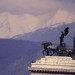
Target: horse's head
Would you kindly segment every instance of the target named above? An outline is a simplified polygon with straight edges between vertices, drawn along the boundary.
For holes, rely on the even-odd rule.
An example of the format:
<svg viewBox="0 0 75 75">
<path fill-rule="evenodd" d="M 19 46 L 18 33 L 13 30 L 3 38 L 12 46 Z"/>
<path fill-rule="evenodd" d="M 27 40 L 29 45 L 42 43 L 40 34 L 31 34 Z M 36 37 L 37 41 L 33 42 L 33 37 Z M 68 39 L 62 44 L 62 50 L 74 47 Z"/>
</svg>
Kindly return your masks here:
<svg viewBox="0 0 75 75">
<path fill-rule="evenodd" d="M 48 46 L 53 44 L 50 42 L 43 42 L 42 45 L 44 46 Z"/>
</svg>

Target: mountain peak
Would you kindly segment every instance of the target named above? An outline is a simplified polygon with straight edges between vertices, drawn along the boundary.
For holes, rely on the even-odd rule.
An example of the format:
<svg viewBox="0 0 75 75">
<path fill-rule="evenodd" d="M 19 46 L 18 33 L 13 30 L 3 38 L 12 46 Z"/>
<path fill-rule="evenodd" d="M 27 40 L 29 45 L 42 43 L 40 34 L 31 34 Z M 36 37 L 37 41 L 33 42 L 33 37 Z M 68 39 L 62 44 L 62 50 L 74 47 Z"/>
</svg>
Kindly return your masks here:
<svg viewBox="0 0 75 75">
<path fill-rule="evenodd" d="M 8 39 L 8 35 L 10 37 L 12 37 L 16 35 L 22 34 L 34 31 L 35 29 L 36 31 L 38 20 L 35 16 L 34 16 L 30 14 L 21 14 L 23 15 L 18 14 L 18 15 L 11 14 L 8 12 L 4 12 L 6 13 L 1 13 L 0 16 L 0 38 L 6 38 L 7 37 Z"/>
<path fill-rule="evenodd" d="M 51 24 L 52 26 L 56 24 L 63 23 L 70 23 L 75 22 L 75 15 L 72 13 L 60 8 L 61 9 L 58 9 L 54 16 L 53 15 L 52 19 L 47 23 L 49 27 Z"/>
<path fill-rule="evenodd" d="M 43 28 L 48 27 L 48 28 L 52 27 L 56 27 L 60 25 L 63 25 L 63 23 L 70 23 L 75 22 L 75 15 L 72 13 L 68 11 L 64 10 L 60 8 L 60 9 L 57 10 L 55 14 L 53 12 L 53 15 L 50 15 L 50 13 L 42 14 L 44 15 L 35 16 L 31 14 L 20 14 L 16 15 L 18 14 L 13 14 L 8 12 L 2 13 L 0 13 L 0 38 L 6 38 L 7 36 L 7 38 L 15 36 L 21 34 L 32 32 L 41 28 Z"/>
</svg>

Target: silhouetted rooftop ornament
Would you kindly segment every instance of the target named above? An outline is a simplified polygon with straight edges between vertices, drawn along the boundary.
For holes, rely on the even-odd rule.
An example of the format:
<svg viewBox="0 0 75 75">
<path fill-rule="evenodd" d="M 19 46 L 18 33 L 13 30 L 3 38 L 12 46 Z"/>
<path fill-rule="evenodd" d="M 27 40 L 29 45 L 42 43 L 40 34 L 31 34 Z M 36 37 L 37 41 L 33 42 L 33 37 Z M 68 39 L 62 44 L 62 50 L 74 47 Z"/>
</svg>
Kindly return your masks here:
<svg viewBox="0 0 75 75">
<path fill-rule="evenodd" d="M 69 32 L 69 27 L 67 27 L 66 29 L 65 27 L 64 33 L 65 37 Z"/>
<path fill-rule="evenodd" d="M 74 45 L 73 49 L 66 49 L 66 44 L 64 42 L 64 37 L 68 35 L 69 31 L 69 27 L 67 27 L 64 29 L 65 30 L 61 32 L 60 39 L 60 45 L 58 46 L 54 45 L 50 42 L 44 42 L 42 45 L 44 46 L 43 55 L 50 56 L 56 55 L 59 56 L 66 56 L 75 57 L 75 36 L 74 39 Z"/>
<path fill-rule="evenodd" d="M 64 32 L 61 32 L 60 41 L 60 47 L 63 45 L 64 41 L 64 36 L 66 36 L 69 32 L 69 27 L 66 27 L 64 30 Z"/>
</svg>

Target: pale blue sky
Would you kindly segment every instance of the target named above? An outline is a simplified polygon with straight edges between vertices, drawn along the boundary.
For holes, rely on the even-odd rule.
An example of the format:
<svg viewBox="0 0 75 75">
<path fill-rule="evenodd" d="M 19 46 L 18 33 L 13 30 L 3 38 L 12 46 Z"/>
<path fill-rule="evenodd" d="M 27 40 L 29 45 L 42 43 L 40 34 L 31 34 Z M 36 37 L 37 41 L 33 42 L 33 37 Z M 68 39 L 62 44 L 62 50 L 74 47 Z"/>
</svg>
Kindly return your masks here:
<svg viewBox="0 0 75 75">
<path fill-rule="evenodd" d="M 75 3 L 75 0 L 58 0 L 64 2 L 65 2 L 69 3 L 67 2 L 74 3 Z"/>
<path fill-rule="evenodd" d="M 56 10 L 60 8 L 73 12 L 75 12 L 75 0 L 0 0 L 0 12 L 9 12 L 17 14 L 27 13 L 35 15 L 41 15 L 39 14 L 49 13 Z"/>
</svg>

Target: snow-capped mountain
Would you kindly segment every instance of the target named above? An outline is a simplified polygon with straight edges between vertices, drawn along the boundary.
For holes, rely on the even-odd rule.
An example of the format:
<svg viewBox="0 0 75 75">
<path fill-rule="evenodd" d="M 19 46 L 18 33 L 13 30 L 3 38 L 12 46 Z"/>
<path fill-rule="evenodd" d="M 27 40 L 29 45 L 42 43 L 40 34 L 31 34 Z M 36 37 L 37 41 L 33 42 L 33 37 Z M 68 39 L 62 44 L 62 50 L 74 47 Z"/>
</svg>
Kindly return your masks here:
<svg viewBox="0 0 75 75">
<path fill-rule="evenodd" d="M 11 31 L 10 32 L 10 27 L 8 19 L 8 13 L 3 13 L 1 14 L 0 15 L 0 38 L 2 38 L 7 37 L 5 38 L 9 37 L 9 35 Z"/>
<path fill-rule="evenodd" d="M 64 23 L 70 23 L 75 22 L 75 14 L 72 13 L 67 11 L 60 8 L 61 9 L 58 9 L 56 13 L 54 15 L 51 20 L 48 21 L 47 25 L 50 26 L 51 24 L 52 27 L 56 27 L 63 24 Z"/>
<path fill-rule="evenodd" d="M 38 22 L 38 19 L 34 16 L 28 14 L 18 15 L 14 15 L 7 12 L 7 13 L 0 14 L 0 38 L 6 38 L 14 36 L 20 34 L 31 32 L 35 30 Z"/>
<path fill-rule="evenodd" d="M 56 27 L 60 25 L 63 25 L 65 23 L 70 23 L 75 22 L 75 15 L 72 13 L 65 10 L 59 9 L 57 11 L 52 14 L 47 13 L 42 15 L 35 16 L 30 14 L 20 14 L 22 15 L 19 14 L 17 15 L 6 12 L 7 13 L 1 13 L 0 16 L 0 38 L 12 38 L 14 36 L 26 33 L 32 32 L 42 28 L 49 27 L 47 28 L 52 28 Z"/>
</svg>

